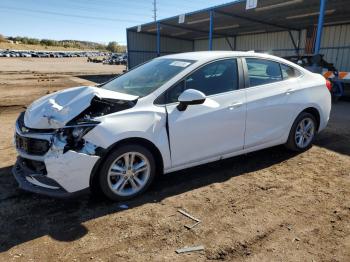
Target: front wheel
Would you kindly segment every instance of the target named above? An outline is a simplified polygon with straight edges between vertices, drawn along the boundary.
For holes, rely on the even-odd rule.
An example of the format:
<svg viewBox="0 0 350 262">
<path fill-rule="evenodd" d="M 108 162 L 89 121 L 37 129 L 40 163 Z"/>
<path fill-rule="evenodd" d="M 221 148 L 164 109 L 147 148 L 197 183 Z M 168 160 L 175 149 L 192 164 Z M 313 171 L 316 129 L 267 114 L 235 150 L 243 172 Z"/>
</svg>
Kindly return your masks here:
<svg viewBox="0 0 350 262">
<path fill-rule="evenodd" d="M 316 133 L 316 127 L 317 129 L 316 121 L 315 117 L 311 114 L 306 112 L 302 112 L 297 118 L 293 124 L 289 136 L 286 146 L 288 149 L 299 152 L 305 151 L 311 147 Z"/>
<path fill-rule="evenodd" d="M 147 148 L 137 145 L 129 144 L 120 147 L 115 150 L 108 156 L 101 169 L 99 180 L 100 187 L 105 196 L 114 201 L 120 201 L 130 199 L 142 194 L 149 186 L 155 177 L 155 161 L 153 155 Z"/>
</svg>

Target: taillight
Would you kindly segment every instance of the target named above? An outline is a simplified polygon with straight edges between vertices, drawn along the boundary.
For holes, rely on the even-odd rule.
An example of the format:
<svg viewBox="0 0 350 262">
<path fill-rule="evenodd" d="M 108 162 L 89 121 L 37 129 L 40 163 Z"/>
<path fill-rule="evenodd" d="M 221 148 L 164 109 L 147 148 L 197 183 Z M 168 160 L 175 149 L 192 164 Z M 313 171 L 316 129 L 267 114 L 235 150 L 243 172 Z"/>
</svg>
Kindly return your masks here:
<svg viewBox="0 0 350 262">
<path fill-rule="evenodd" d="M 332 89 L 332 85 L 331 81 L 327 80 L 326 81 L 326 86 L 330 92 Z"/>
</svg>

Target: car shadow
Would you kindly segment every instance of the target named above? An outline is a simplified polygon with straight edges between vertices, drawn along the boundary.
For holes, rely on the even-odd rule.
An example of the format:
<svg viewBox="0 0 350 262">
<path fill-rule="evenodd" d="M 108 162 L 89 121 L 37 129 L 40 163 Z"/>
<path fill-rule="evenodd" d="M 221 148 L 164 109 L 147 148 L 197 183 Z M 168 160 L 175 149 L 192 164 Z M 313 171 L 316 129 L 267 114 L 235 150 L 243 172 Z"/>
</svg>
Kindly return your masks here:
<svg viewBox="0 0 350 262">
<path fill-rule="evenodd" d="M 326 131 L 320 133 L 316 138 L 314 142 L 315 145 L 319 146 L 338 153 L 350 156 L 350 135 L 339 134 L 331 132 L 327 130 L 324 130 Z"/>
<path fill-rule="evenodd" d="M 350 156 L 350 103 L 345 101 L 340 101 L 337 103 L 332 103 L 332 109 L 330 119 L 326 129 L 318 134 L 315 139 L 314 144 L 316 145 L 338 153 Z"/>
<path fill-rule="evenodd" d="M 296 153 L 289 152 L 282 146 L 276 147 L 216 162 L 158 177 L 148 191 L 143 195 L 135 199 L 121 203 L 114 203 L 103 198 L 90 195 L 83 196 L 72 200 L 60 200 L 21 191 L 17 188 L 17 184 L 10 172 L 12 167 L 0 168 L 0 216 L 1 220 L 0 235 L 0 253 L 17 245 L 47 235 L 56 240 L 68 242 L 76 240 L 87 234 L 88 230 L 83 224 L 84 222 L 110 214 L 124 211 L 120 208 L 120 204 L 126 204 L 130 210 L 148 203 L 161 202 L 163 199 L 215 183 L 220 183 L 241 175 L 263 169 L 294 157 Z"/>
</svg>

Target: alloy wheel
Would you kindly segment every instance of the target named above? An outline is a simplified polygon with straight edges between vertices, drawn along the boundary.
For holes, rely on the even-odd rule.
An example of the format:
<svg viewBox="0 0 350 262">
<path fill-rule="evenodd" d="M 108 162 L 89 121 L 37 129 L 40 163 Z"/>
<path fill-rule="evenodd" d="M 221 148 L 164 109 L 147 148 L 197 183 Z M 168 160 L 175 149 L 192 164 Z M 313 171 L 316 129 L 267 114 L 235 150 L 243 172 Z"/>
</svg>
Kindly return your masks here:
<svg viewBox="0 0 350 262">
<path fill-rule="evenodd" d="M 117 158 L 112 164 L 109 169 L 107 178 L 110 189 L 115 193 L 120 196 L 130 196 L 135 194 L 139 192 L 146 185 L 149 178 L 151 169 L 150 164 L 147 158 L 142 154 L 138 152 L 127 152 Z"/>
<path fill-rule="evenodd" d="M 315 125 L 314 121 L 310 118 L 305 118 L 301 120 L 297 126 L 295 134 L 295 142 L 299 148 L 303 149 L 304 148 L 308 147 L 312 141 L 315 134 Z"/>
</svg>

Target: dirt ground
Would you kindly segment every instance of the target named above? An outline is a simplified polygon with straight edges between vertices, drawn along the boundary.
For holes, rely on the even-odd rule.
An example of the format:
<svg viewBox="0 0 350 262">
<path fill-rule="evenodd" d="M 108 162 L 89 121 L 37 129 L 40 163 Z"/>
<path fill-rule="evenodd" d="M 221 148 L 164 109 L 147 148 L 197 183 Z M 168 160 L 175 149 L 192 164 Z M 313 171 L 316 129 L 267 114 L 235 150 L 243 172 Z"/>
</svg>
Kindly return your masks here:
<svg viewBox="0 0 350 262">
<path fill-rule="evenodd" d="M 13 126 L 16 118 L 22 107 L 41 95 L 66 87 L 92 83 L 88 80 L 101 80 L 101 76 L 119 73 L 123 68 L 86 63 L 82 60 L 36 59 L 30 63 L 13 59 L 0 59 L 0 257 L 0 261 L 182 261 L 228 260 L 226 261 L 350 261 L 350 102 L 340 102 L 334 104 L 330 123 L 326 130 L 319 135 L 312 149 L 302 154 L 294 154 L 287 151 L 281 146 L 178 172 L 158 178 L 149 191 L 143 197 L 123 203 L 113 203 L 87 195 L 70 201 L 58 200 L 19 191 L 10 170 L 16 155 L 12 146 Z M 190 231 L 183 226 L 193 223 L 177 211 L 180 207 L 203 221 Z M 174 250 L 187 246 L 204 245 L 205 251 L 186 254 L 176 254 Z M 129 209 L 121 209 L 120 204 L 126 204 Z"/>
</svg>

